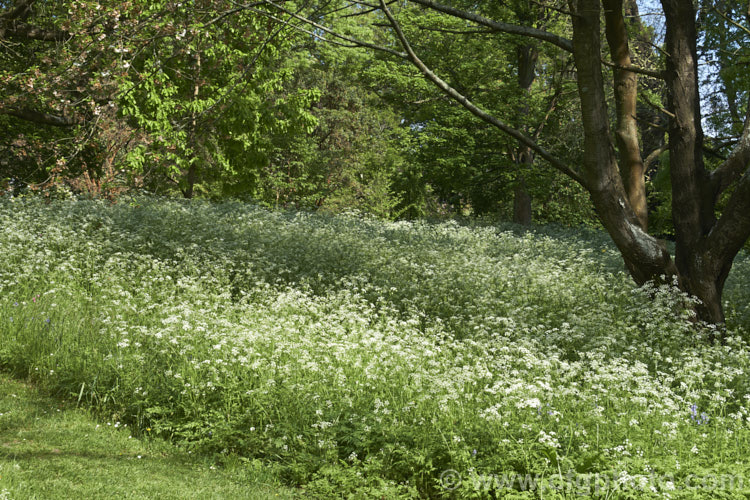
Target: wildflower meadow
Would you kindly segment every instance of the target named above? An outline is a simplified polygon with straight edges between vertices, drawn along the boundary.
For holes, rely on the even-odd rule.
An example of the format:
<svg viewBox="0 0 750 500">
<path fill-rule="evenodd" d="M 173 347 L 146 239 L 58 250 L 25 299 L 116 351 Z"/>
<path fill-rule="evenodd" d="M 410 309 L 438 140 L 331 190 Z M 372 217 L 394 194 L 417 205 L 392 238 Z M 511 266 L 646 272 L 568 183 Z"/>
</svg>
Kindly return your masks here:
<svg viewBox="0 0 750 500">
<path fill-rule="evenodd" d="M 268 210 L 246 203 L 124 198 L 115 205 L 96 201 L 0 197 L 0 367 L 19 377 L 29 377 L 50 391 L 89 407 L 102 417 L 132 427 L 139 437 L 163 436 L 194 453 L 265 464 L 308 498 L 745 498 L 750 494 L 750 286 L 750 258 L 740 253 L 726 286 L 727 341 L 711 344 L 711 328 L 696 322 L 689 311 L 690 298 L 668 286 L 637 288 L 625 272 L 621 258 L 605 233 L 593 229 L 540 227 L 531 230 L 481 222 L 386 222 L 357 214 L 331 215 Z"/>
</svg>

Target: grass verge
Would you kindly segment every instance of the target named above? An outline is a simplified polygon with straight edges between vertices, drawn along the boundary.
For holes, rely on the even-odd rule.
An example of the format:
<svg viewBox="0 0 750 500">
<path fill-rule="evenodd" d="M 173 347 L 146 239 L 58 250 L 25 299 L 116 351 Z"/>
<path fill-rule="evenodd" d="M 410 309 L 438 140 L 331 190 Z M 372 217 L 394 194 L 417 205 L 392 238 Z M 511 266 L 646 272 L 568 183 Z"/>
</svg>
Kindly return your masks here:
<svg viewBox="0 0 750 500">
<path fill-rule="evenodd" d="M 64 498 L 111 499 L 189 499 L 243 499 L 294 498 L 294 491 L 278 485 L 273 473 L 256 463 L 249 468 L 247 463 L 217 467 L 205 459 L 198 459 L 162 440 L 132 438 L 127 427 L 119 426 L 116 422 L 98 423 L 84 410 L 42 394 L 34 387 L 0 373 L 0 499 L 59 499 Z"/>
</svg>

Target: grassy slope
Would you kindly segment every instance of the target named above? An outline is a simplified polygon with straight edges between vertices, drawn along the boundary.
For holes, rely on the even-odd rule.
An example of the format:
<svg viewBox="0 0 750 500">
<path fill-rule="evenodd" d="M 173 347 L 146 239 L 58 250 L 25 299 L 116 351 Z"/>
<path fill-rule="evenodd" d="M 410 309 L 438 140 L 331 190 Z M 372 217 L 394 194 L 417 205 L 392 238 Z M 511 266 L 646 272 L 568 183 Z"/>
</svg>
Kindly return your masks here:
<svg viewBox="0 0 750 500">
<path fill-rule="evenodd" d="M 51 499 L 71 498 L 90 499 L 104 498 L 137 499 L 141 498 L 178 499 L 194 498 L 207 499 L 230 499 L 293 498 L 293 491 L 276 485 L 273 477 L 259 468 L 215 468 L 160 440 L 140 440 L 129 437 L 128 429 L 95 422 L 87 412 L 41 394 L 33 387 L 0 373 L 0 498 Z"/>
</svg>

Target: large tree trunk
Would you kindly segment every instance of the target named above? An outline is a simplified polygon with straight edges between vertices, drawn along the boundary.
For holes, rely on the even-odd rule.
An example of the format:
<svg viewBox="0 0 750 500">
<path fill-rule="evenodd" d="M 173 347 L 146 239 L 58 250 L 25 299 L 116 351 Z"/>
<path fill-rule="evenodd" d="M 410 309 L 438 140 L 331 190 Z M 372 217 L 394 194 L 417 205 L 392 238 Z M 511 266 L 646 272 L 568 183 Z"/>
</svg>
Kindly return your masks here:
<svg viewBox="0 0 750 500">
<path fill-rule="evenodd" d="M 700 319 L 716 324 L 724 322 L 721 299 L 722 290 L 734 258 L 750 235 L 750 109 L 746 117 L 742 136 L 727 160 L 709 173 L 703 165 L 703 143 L 697 73 L 695 12 L 692 0 L 661 0 L 666 16 L 667 89 L 670 120 L 669 144 L 676 246 L 675 260 L 658 240 L 647 233 L 642 213 L 641 189 L 642 165 L 634 125 L 635 72 L 654 73 L 629 67 L 627 31 L 623 29 L 622 0 L 602 0 L 607 6 L 607 33 L 618 70 L 615 78 L 617 138 L 624 169 L 618 164 L 611 132 L 602 72 L 600 20 L 602 14 L 600 0 L 568 0 L 573 30 L 573 43 L 528 27 L 510 26 L 439 4 L 433 0 L 411 0 L 421 5 L 484 25 L 494 30 L 545 40 L 573 53 L 581 108 L 580 122 L 584 133 L 583 166 L 578 170 L 570 167 L 524 134 L 479 108 L 430 70 L 416 55 L 384 0 L 380 0 L 380 7 L 388 18 L 406 52 L 402 57 L 411 60 L 423 74 L 449 96 L 474 114 L 530 148 L 556 168 L 582 184 L 588 191 L 602 223 L 621 253 L 626 266 L 637 283 L 672 281 L 676 276 L 682 289 L 703 301 L 696 309 Z M 718 220 L 715 214 L 717 198 L 732 185 L 734 189 Z"/>
<path fill-rule="evenodd" d="M 701 124 L 697 47 L 696 14 L 691 0 L 662 0 L 667 24 L 665 47 L 668 54 L 666 76 L 668 92 L 668 105 L 674 115 L 669 126 L 669 145 L 673 203 L 673 218 L 676 236 L 676 250 L 675 259 L 683 289 L 701 300 L 702 304 L 698 308 L 700 318 L 718 324 L 725 322 L 721 299 L 723 287 L 736 251 L 729 256 L 726 252 L 718 252 L 716 238 L 708 237 L 716 226 L 715 205 L 719 189 L 704 166 L 703 155 L 703 132 Z"/>
</svg>

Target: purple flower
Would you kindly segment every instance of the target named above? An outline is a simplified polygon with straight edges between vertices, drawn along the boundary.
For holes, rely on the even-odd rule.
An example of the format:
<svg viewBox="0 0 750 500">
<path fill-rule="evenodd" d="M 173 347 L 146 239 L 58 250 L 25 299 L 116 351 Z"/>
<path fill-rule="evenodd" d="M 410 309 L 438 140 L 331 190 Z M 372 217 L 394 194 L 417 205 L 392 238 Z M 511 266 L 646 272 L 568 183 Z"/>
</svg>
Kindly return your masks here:
<svg viewBox="0 0 750 500">
<path fill-rule="evenodd" d="M 698 416 L 698 408 L 696 404 L 690 406 L 691 412 L 691 420 L 697 424 L 700 425 L 708 423 L 710 418 L 708 414 L 703 412 Z"/>
</svg>

